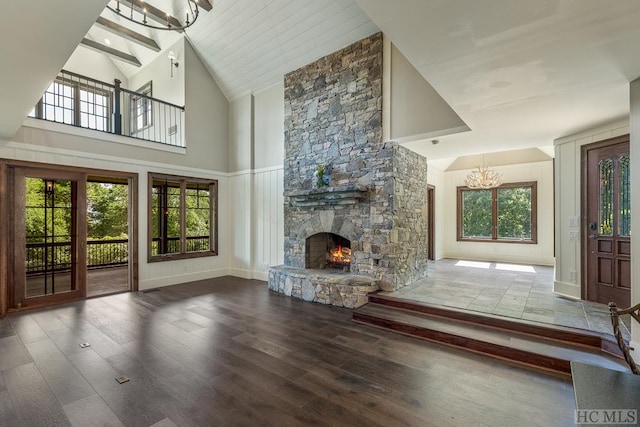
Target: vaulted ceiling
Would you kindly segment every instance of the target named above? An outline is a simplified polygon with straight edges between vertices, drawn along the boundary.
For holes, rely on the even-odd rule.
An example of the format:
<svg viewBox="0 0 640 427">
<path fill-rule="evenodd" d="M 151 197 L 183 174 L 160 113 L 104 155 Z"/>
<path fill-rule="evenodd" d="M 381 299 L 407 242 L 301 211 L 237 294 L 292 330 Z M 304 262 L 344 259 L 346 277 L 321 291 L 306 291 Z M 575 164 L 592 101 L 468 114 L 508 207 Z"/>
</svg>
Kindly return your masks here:
<svg viewBox="0 0 640 427">
<path fill-rule="evenodd" d="M 629 82 L 640 76 L 640 4 L 635 0 L 548 0 L 526 1 L 500 0 L 318 0 L 214 0 L 212 11 L 201 13 L 198 22 L 186 31 L 187 37 L 229 100 L 250 92 L 257 92 L 281 81 L 284 74 L 381 29 L 472 130 L 468 132 L 440 137 L 438 146 L 425 139 L 405 144 L 433 159 L 487 152 L 552 145 L 553 139 L 629 115 Z M 12 103 L 0 103 L 0 139 L 12 135 L 46 86 L 84 36 L 99 43 L 110 35 L 94 22 L 108 1 L 35 0 L 3 4 L 0 19 L 5 36 L 0 40 L 5 65 L 0 90 L 1 98 L 17 100 Z M 143 65 L 162 53 L 110 36 L 114 47 L 137 57 Z M 162 50 L 177 40 L 179 33 L 139 31 L 154 39 Z M 183 0 L 148 0 L 177 16 L 184 16 Z M 139 68 L 114 60 L 125 75 L 134 75 Z M 114 17 L 105 11 L 103 17 Z"/>
</svg>

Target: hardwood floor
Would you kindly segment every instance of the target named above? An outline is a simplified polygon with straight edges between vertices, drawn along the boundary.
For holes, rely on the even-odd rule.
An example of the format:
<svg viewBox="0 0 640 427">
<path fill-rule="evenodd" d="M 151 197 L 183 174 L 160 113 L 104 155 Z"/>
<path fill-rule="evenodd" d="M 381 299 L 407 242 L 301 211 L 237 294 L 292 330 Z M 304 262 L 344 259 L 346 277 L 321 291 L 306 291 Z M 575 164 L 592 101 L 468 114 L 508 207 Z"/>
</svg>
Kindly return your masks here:
<svg viewBox="0 0 640 427">
<path fill-rule="evenodd" d="M 350 310 L 299 301 L 267 291 L 265 282 L 226 277 L 169 287 L 146 293 L 128 293 L 96 298 L 51 309 L 12 314 L 0 320 L 0 426 L 74 425 L 185 426 L 325 425 L 330 426 L 452 426 L 465 425 L 484 426 L 573 425 L 574 401 L 570 381 L 537 373 L 352 322 Z M 131 380 L 119 385 L 115 378 L 124 375 Z M 91 346 L 83 349 L 78 344 L 86 342 Z"/>
</svg>

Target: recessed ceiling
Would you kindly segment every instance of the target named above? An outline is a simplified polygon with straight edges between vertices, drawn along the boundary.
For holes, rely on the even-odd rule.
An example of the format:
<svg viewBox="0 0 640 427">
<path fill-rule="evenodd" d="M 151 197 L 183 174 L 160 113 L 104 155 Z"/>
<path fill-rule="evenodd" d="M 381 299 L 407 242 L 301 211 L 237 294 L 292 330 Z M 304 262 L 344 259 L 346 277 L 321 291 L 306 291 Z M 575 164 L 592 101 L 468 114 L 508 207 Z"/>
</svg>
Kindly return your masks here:
<svg viewBox="0 0 640 427">
<path fill-rule="evenodd" d="M 430 140 L 413 142 L 405 145 L 432 158 L 444 158 L 477 153 L 552 145 L 555 139 L 628 116 L 629 108 L 629 82 L 640 77 L 640 3 L 635 0 L 547 0 L 525 1 L 499 0 L 405 0 L 399 3 L 382 0 L 356 0 L 362 8 L 472 130 L 466 133 L 441 137 L 438 145 L 431 144 Z"/>
</svg>

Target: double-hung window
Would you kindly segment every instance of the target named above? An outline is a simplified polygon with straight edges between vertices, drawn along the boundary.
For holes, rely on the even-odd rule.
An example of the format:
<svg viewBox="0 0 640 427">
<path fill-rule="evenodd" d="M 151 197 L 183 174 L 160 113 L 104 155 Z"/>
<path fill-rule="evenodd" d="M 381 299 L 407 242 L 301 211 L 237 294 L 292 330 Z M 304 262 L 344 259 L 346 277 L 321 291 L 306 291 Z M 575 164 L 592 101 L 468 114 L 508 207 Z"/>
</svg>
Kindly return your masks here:
<svg viewBox="0 0 640 427">
<path fill-rule="evenodd" d="M 108 132 L 110 124 L 111 94 L 108 88 L 91 80 L 86 79 L 82 80 L 78 76 L 71 74 L 63 74 L 51 83 L 36 106 L 29 116 L 51 121 Z"/>
<path fill-rule="evenodd" d="M 500 187 L 489 189 L 471 189 L 467 187 L 458 187 L 457 208 L 457 241 L 464 241 L 537 243 L 537 182 L 532 182 L 502 184 Z"/>
</svg>

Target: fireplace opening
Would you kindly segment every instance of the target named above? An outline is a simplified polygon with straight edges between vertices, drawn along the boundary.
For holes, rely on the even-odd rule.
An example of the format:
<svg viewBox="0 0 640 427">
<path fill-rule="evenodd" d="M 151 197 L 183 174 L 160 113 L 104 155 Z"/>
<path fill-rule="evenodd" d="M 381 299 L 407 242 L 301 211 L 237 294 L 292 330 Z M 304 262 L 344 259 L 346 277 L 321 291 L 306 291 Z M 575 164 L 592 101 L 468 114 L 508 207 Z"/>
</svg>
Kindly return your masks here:
<svg viewBox="0 0 640 427">
<path fill-rule="evenodd" d="M 333 233 L 319 233 L 306 238 L 305 257 L 305 268 L 314 269 L 323 269 L 330 268 L 341 269 L 345 271 L 350 271 L 351 255 L 351 245 L 349 240 L 343 237 Z"/>
</svg>

